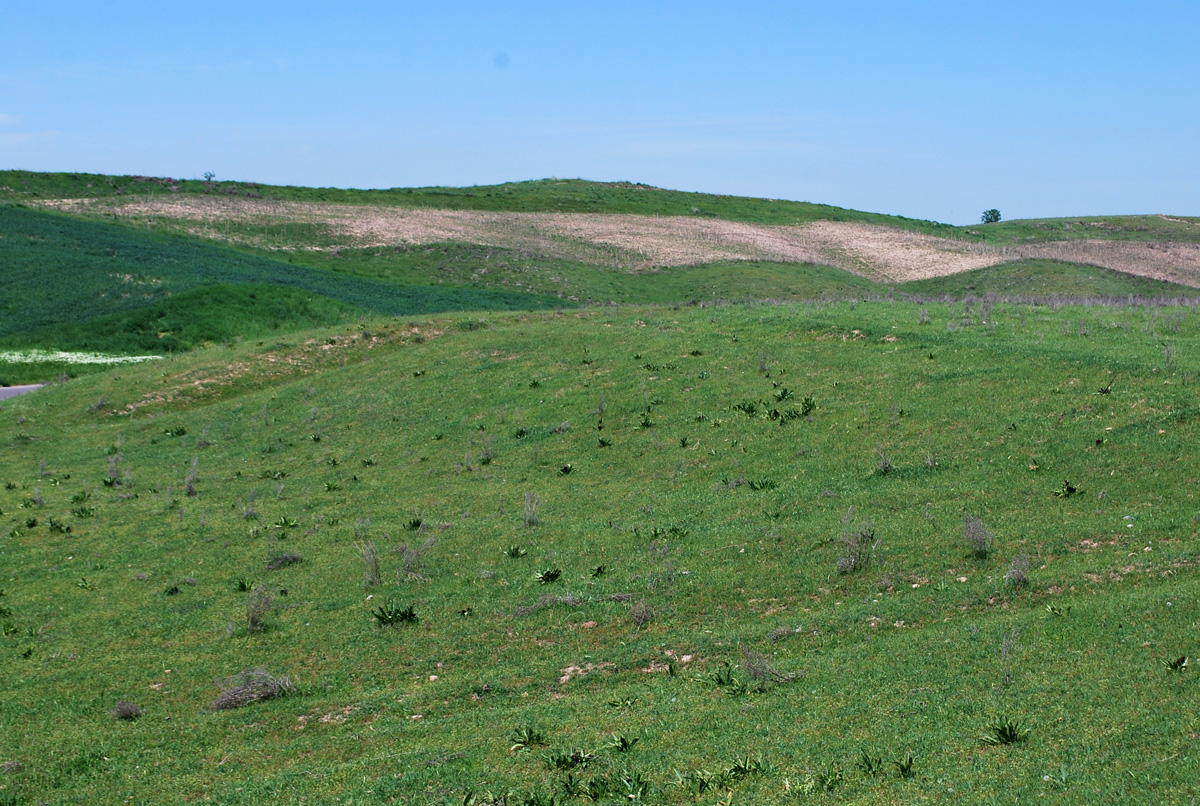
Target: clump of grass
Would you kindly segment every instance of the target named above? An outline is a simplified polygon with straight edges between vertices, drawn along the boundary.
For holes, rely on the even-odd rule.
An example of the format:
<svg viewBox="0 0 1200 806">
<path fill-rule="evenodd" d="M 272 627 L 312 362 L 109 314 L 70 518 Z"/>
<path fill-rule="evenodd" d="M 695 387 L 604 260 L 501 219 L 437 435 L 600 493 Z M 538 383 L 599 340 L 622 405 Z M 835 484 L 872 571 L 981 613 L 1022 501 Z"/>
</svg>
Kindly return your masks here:
<svg viewBox="0 0 1200 806">
<path fill-rule="evenodd" d="M 111 711 L 112 716 L 118 720 L 127 721 L 132 721 L 136 720 L 142 716 L 142 709 L 136 704 L 125 700 L 121 700 L 116 703 Z"/>
<path fill-rule="evenodd" d="M 544 585 L 551 584 L 559 579 L 562 574 L 562 570 L 556 567 L 554 568 L 548 568 L 538 573 L 536 577 L 539 583 Z"/>
<path fill-rule="evenodd" d="M 1028 578 L 1029 562 L 1027 555 L 1022 553 L 1014 557 L 1010 564 L 1009 568 L 1005 575 L 1005 580 L 1008 586 L 1014 590 L 1020 590 L 1027 586 L 1029 582 Z"/>
<path fill-rule="evenodd" d="M 528 551 L 520 545 L 515 545 L 515 544 L 508 547 L 504 552 L 509 558 L 518 559 L 527 555 Z"/>
<path fill-rule="evenodd" d="M 293 693 L 295 687 L 287 676 L 277 677 L 268 672 L 265 668 L 260 667 L 252 670 L 245 670 L 230 678 L 217 682 L 221 692 L 209 707 L 213 710 L 229 710 Z"/>
<path fill-rule="evenodd" d="M 992 550 L 994 541 L 992 534 L 980 519 L 966 517 L 963 529 L 963 539 L 972 555 L 979 559 L 987 559 Z"/>
</svg>

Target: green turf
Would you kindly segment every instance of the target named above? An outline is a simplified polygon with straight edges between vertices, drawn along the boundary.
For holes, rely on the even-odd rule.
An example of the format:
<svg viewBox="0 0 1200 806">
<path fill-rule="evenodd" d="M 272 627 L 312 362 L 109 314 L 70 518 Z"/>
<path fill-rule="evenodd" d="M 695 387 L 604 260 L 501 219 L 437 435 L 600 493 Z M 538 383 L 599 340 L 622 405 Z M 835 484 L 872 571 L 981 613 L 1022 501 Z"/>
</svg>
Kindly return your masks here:
<svg viewBox="0 0 1200 806">
<path fill-rule="evenodd" d="M 0 658 L 4 695 L 0 700 L 0 795 L 20 803 L 137 802 L 547 803 L 591 802 L 566 790 L 609 783 L 602 803 L 628 802 L 646 782 L 646 803 L 792 803 L 803 797 L 845 803 L 1186 803 L 1198 795 L 1196 662 L 1197 642 L 1196 394 L 1200 324 L 1191 308 L 994 305 L 986 317 L 959 304 L 841 303 L 614 309 L 382 319 L 181 354 L 70 381 L 0 404 Z M 295 694 L 234 710 L 212 711 L 219 680 L 259 667 L 294 680 Z M 250 631 L 241 579 L 274 595 L 260 631 Z M 963 533 L 966 518 L 979 518 L 995 538 L 987 557 L 975 557 Z M 415 608 L 416 624 L 380 627 L 370 611 L 390 602 Z M 1027 740 L 994 747 L 983 740 L 997 719 L 1012 719 Z M 848 569 L 848 543 L 869 532 L 875 553 Z M 375 545 L 382 582 L 365 587 L 364 544 Z M 109 713 L 120 699 L 140 705 L 142 718 L 123 722 Z M 267 561 L 290 553 L 303 560 L 272 570 Z M 913 778 L 898 774 L 910 753 Z"/>
<path fill-rule="evenodd" d="M 1035 298 L 1072 297 L 1077 299 L 1139 297 L 1147 298 L 1168 297 L 1194 297 L 1200 294 L 1200 289 L 1086 265 L 1050 260 L 1021 260 L 952 275 L 898 284 L 895 290 L 900 293 L 932 297 L 1001 296 Z"/>
<path fill-rule="evenodd" d="M 736 261 L 631 272 L 620 269 L 544 257 L 518 250 L 454 243 L 379 249 L 343 249 L 336 252 L 314 251 L 294 253 L 295 262 L 345 275 L 402 285 L 438 282 L 466 288 L 518 289 L 559 294 L 589 304 L 628 303 L 668 304 L 691 301 L 837 297 L 886 292 L 887 287 L 832 267 L 750 261 Z"/>
</svg>

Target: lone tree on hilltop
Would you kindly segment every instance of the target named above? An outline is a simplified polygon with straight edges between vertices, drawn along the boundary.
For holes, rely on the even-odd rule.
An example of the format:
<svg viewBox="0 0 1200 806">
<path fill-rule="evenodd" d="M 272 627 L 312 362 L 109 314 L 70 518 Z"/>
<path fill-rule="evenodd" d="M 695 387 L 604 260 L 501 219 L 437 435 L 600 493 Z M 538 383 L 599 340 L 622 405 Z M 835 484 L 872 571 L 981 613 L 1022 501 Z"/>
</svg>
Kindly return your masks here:
<svg viewBox="0 0 1200 806">
<path fill-rule="evenodd" d="M 984 211 L 981 216 L 981 223 L 986 224 L 996 223 L 1001 221 L 1001 212 L 997 209 L 993 208 Z"/>
</svg>

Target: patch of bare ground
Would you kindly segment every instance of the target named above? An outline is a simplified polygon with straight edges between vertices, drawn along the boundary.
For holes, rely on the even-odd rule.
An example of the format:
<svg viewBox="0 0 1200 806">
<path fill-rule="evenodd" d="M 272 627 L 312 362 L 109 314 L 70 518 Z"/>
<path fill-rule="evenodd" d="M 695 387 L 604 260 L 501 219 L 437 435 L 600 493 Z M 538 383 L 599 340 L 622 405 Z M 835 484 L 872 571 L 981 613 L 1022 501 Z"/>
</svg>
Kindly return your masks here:
<svg viewBox="0 0 1200 806">
<path fill-rule="evenodd" d="M 901 282 L 949 275 L 1002 263 L 1008 259 L 1002 250 L 989 246 L 946 239 L 869 224 L 825 221 L 799 227 L 812 242 L 819 244 L 824 254 L 823 262 L 863 276 L 886 281 Z"/>
<path fill-rule="evenodd" d="M 1200 287 L 1200 243 L 1076 240 L 1003 247 L 955 240 L 863 223 L 821 221 L 802 225 L 772 226 L 693 217 L 547 213 L 514 213 L 272 201 L 228 197 L 178 196 L 108 200 L 53 200 L 41 204 L 75 212 L 133 218 L 155 218 L 187 223 L 188 233 L 206 238 L 269 247 L 269 237 L 254 233 L 293 224 L 303 224 L 288 242 L 301 249 L 371 248 L 456 242 L 522 250 L 545 256 L 636 272 L 721 261 L 757 261 L 824 264 L 884 282 L 901 282 L 950 275 L 1024 258 L 1040 258 L 1070 261 Z M 324 241 L 303 243 L 304 233 L 320 233 Z M 224 227 L 225 222 L 250 226 Z"/>
<path fill-rule="evenodd" d="M 1052 259 L 1085 264 L 1194 287 L 1200 287 L 1200 244 L 1179 242 L 1094 240 L 1090 239 L 1022 245 L 1011 250 L 1022 257 Z"/>
</svg>

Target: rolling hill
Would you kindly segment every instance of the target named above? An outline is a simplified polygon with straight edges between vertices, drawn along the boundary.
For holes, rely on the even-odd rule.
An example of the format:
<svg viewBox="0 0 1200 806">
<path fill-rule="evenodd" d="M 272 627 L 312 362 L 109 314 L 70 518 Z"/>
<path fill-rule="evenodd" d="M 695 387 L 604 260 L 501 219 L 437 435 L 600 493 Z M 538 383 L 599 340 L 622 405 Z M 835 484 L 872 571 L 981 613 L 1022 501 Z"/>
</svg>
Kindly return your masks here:
<svg viewBox="0 0 1200 806">
<path fill-rule="evenodd" d="M 961 229 L 802 204 L 683 194 L 636 185 L 546 181 L 486 188 L 344 191 L 126 177 L 2 172 L 0 184 L 0 347 L 72 347 L 161 356 L 150 363 L 78 371 L 65 366 L 0 364 L 0 379 L 51 378 L 47 388 L 0 404 L 0 803 L 409 803 L 482 806 L 642 803 L 1188 803 L 1199 795 L 1195 612 L 1200 596 L 1195 449 L 1200 430 L 1197 289 L 1158 277 L 1192 278 L 1190 219 L 1017 222 Z"/>
</svg>

